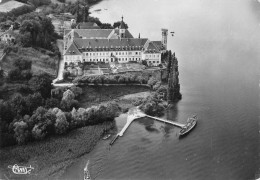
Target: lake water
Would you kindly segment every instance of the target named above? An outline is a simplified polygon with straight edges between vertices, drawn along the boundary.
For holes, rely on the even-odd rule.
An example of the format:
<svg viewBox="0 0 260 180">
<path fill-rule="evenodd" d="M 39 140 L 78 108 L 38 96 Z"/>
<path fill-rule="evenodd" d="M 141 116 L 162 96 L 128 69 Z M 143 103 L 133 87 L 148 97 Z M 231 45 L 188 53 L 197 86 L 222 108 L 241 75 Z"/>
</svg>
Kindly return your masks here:
<svg viewBox="0 0 260 180">
<path fill-rule="evenodd" d="M 108 150 L 108 141 L 101 141 L 91 153 L 79 158 L 77 162 L 67 169 L 63 177 L 67 179 L 83 179 L 83 169 L 88 159 L 90 159 L 90 170 L 93 178 L 100 179 L 145 179 L 209 180 L 239 180 L 256 179 L 259 169 L 259 88 L 258 81 L 260 53 L 260 4 L 254 0 L 130 0 L 108 0 L 96 5 L 93 9 L 102 9 L 101 13 L 95 13 L 102 21 L 111 23 L 119 20 L 123 14 L 130 31 L 136 38 L 140 32 L 141 37 L 147 37 L 152 40 L 160 40 L 161 36 L 160 28 L 167 28 L 175 33 L 175 37 L 168 36 L 168 48 L 175 52 L 179 62 L 180 80 L 183 99 L 165 114 L 164 118 L 186 123 L 187 117 L 195 113 L 199 116 L 198 124 L 194 130 L 184 138 L 178 139 L 178 128 L 148 119 L 144 119 L 134 122 L 123 137 L 118 139 L 112 147 Z M 116 119 L 117 129 L 121 130 L 126 121 L 126 115 L 124 114 Z"/>
</svg>

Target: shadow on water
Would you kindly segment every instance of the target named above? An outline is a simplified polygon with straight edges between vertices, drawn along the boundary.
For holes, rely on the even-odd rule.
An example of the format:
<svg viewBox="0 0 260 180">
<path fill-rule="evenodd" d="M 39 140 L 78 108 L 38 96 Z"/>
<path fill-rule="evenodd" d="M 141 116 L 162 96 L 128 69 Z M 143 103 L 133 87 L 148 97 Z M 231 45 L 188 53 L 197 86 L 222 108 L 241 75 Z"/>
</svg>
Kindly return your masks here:
<svg viewBox="0 0 260 180">
<path fill-rule="evenodd" d="M 135 121 L 139 123 L 139 124 L 144 125 L 146 130 L 151 133 L 162 133 L 164 138 L 169 138 L 172 132 L 172 130 L 176 128 L 175 126 L 160 122 L 158 122 L 160 125 L 159 129 L 158 127 L 157 127 L 155 122 L 157 122 L 157 121 L 150 118 L 145 117 Z M 177 119 L 178 113 L 178 109 L 177 104 L 179 103 L 176 103 L 172 105 L 172 106 L 165 110 L 165 114 L 162 118 L 172 121 L 176 121 Z"/>
<path fill-rule="evenodd" d="M 155 133 L 160 133 L 160 131 L 153 125 L 155 125 L 154 121 L 149 118 L 145 118 L 147 117 L 143 118 L 140 118 L 142 119 L 135 121 L 138 122 L 140 124 L 145 126 L 145 128 L 148 132 Z"/>
<path fill-rule="evenodd" d="M 170 108 L 167 109 L 165 113 L 166 115 L 166 117 L 164 117 L 168 120 L 172 121 L 176 121 L 177 119 L 178 113 L 178 109 L 177 104 L 179 103 L 177 103 L 173 104 Z M 171 130 L 177 127 L 170 125 L 165 125 L 163 129 L 164 131 L 164 137 L 166 138 L 170 137 Z"/>
</svg>

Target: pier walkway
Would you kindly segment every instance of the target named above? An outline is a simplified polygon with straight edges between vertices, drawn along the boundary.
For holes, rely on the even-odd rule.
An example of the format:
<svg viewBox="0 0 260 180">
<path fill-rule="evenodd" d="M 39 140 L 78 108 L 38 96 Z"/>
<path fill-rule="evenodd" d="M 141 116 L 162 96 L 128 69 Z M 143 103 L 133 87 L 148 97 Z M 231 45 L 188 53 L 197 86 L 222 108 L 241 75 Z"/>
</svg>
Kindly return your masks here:
<svg viewBox="0 0 260 180">
<path fill-rule="evenodd" d="M 127 121 L 125 125 L 122 129 L 113 139 L 110 143 L 111 146 L 116 140 L 119 136 L 122 137 L 124 133 L 133 121 L 140 118 L 144 117 L 148 117 L 152 119 L 153 119 L 170 124 L 176 126 L 180 128 L 182 128 L 186 125 L 181 123 L 180 123 L 167 120 L 160 118 L 155 117 L 147 115 L 141 111 L 141 110 L 137 108 L 132 108 L 134 109 L 131 109 L 128 113 Z"/>
</svg>

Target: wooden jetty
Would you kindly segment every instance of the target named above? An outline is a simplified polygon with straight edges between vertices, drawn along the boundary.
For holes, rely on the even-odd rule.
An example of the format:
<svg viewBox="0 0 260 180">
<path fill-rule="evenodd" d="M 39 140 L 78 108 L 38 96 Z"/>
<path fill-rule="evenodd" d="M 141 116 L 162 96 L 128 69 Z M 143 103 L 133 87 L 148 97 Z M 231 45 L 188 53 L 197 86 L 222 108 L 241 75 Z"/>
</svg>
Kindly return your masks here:
<svg viewBox="0 0 260 180">
<path fill-rule="evenodd" d="M 127 121 L 125 125 L 119 133 L 114 137 L 110 143 L 110 145 L 114 145 L 112 144 L 116 141 L 118 137 L 122 137 L 124 133 L 133 121 L 140 118 L 144 117 L 148 117 L 152 119 L 153 119 L 170 124 L 180 128 L 182 128 L 186 125 L 178 122 L 175 122 L 167 120 L 160 118 L 147 115 L 144 113 L 139 109 L 137 108 L 133 108 L 135 109 L 131 109 L 128 113 Z"/>
</svg>

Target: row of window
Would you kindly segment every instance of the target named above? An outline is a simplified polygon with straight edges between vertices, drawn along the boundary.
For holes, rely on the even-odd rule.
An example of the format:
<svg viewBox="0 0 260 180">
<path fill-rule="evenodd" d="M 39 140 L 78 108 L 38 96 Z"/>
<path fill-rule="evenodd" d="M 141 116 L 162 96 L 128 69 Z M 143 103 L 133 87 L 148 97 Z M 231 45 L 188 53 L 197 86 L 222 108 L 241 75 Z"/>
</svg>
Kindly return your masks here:
<svg viewBox="0 0 260 180">
<path fill-rule="evenodd" d="M 144 57 L 148 58 L 151 57 L 149 58 L 153 57 L 156 58 L 154 57 L 159 57 L 159 54 L 155 55 L 155 54 L 151 55 L 147 55 Z"/>
<path fill-rule="evenodd" d="M 5 34 L 5 37 L 8 38 L 9 36 L 9 38 L 13 37 L 9 34 Z"/>
<path fill-rule="evenodd" d="M 141 52 L 127 52 L 129 53 L 125 52 L 112 52 L 111 55 L 141 55 Z M 101 55 L 99 56 L 104 55 L 102 56 L 106 55 L 110 55 L 109 54 L 108 52 L 104 53 L 106 52 L 97 52 L 89 53 L 85 52 L 85 54 L 84 52 L 85 56 L 97 56 Z"/>
<path fill-rule="evenodd" d="M 149 63 L 155 63 L 159 64 L 159 61 L 149 61 Z"/>
<path fill-rule="evenodd" d="M 69 56 L 72 58 L 70 58 L 66 56 L 65 55 L 65 60 L 70 60 L 68 59 L 75 60 L 80 59 L 81 56 Z"/>
<path fill-rule="evenodd" d="M 123 59 L 120 58 L 117 60 L 121 62 L 122 61 L 129 61 L 127 60 L 132 61 L 138 61 L 139 60 L 140 62 L 141 58 L 128 58 L 130 59 L 126 58 L 121 58 Z M 99 58 L 101 59 L 89 59 L 90 62 L 102 62 L 103 60 L 103 62 L 107 61 L 107 63 L 109 59 L 103 59 Z M 113 61 L 113 58 L 111 58 L 111 61 Z M 82 60 L 85 61 L 85 59 Z"/>
<path fill-rule="evenodd" d="M 139 60 L 140 62 L 141 58 L 130 58 L 129 57 L 129 61 L 138 61 Z M 119 58 L 118 61 L 122 61 L 120 60 L 125 61 L 127 61 L 128 59 L 128 58 L 121 58 L 123 59 Z"/>
</svg>

